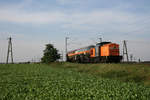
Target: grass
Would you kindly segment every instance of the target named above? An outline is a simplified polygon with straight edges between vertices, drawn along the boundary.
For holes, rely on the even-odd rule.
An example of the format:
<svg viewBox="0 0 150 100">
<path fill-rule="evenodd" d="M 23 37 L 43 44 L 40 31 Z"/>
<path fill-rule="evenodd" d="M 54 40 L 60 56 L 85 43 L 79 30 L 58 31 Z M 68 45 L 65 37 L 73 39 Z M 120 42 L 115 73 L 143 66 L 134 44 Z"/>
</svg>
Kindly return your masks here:
<svg viewBox="0 0 150 100">
<path fill-rule="evenodd" d="M 0 65 L 0 100 L 56 100 L 149 100 L 150 96 L 150 86 L 141 84 L 147 82 L 146 79 L 148 77 L 150 69 L 148 65 L 138 64 L 130 65 L 132 64 L 84 64 L 62 63 L 53 63 L 48 65 L 42 64 L 26 64 Z M 142 74 L 141 77 L 145 76 L 144 80 L 141 81 L 138 74 Z"/>
<path fill-rule="evenodd" d="M 131 64 L 83 64 L 67 63 L 63 63 L 61 66 L 65 68 L 68 68 L 73 69 L 79 72 L 93 74 L 91 75 L 95 75 L 106 78 L 119 80 L 125 82 L 133 82 L 142 84 L 150 86 L 150 64 L 137 64 L 139 63 Z M 58 64 L 55 65 L 58 66 Z"/>
</svg>

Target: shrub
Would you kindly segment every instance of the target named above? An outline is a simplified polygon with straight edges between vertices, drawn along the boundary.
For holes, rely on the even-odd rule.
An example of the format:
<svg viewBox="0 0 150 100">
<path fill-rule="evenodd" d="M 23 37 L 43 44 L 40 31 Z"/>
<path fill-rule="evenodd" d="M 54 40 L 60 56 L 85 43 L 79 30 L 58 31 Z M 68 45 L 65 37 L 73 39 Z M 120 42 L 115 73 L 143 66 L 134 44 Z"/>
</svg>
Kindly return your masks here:
<svg viewBox="0 0 150 100">
<path fill-rule="evenodd" d="M 43 51 L 44 53 L 43 57 L 41 59 L 42 63 L 47 63 L 54 62 L 58 59 L 60 58 L 60 54 L 58 54 L 58 50 L 55 48 L 54 47 L 52 44 L 46 44 L 46 47 L 44 51 Z"/>
</svg>

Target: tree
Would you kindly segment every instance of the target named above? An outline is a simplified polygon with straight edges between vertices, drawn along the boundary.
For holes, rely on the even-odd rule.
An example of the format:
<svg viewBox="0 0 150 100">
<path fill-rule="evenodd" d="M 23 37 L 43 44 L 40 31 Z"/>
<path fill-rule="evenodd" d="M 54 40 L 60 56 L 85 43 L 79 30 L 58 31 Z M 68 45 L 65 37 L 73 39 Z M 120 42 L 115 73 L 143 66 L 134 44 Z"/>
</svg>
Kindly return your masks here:
<svg viewBox="0 0 150 100">
<path fill-rule="evenodd" d="M 41 59 L 42 63 L 48 63 L 53 62 L 60 58 L 60 54 L 58 54 L 58 50 L 55 48 L 54 47 L 52 44 L 46 44 L 46 47 L 44 51 L 43 50 L 44 54 L 43 57 Z"/>
</svg>

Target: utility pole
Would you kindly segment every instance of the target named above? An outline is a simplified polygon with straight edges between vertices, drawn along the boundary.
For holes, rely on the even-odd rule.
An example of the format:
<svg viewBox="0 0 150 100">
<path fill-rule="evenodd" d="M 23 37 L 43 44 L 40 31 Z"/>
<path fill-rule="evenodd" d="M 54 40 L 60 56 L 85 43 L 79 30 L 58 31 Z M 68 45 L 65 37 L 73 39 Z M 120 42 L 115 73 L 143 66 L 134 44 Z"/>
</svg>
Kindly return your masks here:
<svg viewBox="0 0 150 100">
<path fill-rule="evenodd" d="M 61 51 L 61 59 L 63 63 L 63 51 Z"/>
<path fill-rule="evenodd" d="M 7 57 L 6 64 L 8 64 L 9 54 L 10 52 L 11 54 L 11 61 L 13 64 L 13 57 L 12 44 L 12 38 L 11 37 L 7 39 L 9 40 L 8 43 L 8 48 Z"/>
<path fill-rule="evenodd" d="M 66 48 L 65 52 L 66 56 L 65 55 L 66 58 L 66 62 L 67 60 L 67 46 L 69 37 L 65 37 L 65 50 Z"/>
<path fill-rule="evenodd" d="M 98 35 L 100 35 L 98 39 L 100 40 L 100 44 L 102 42 L 102 38 L 101 34 Z"/>
<path fill-rule="evenodd" d="M 101 44 L 102 41 L 102 38 L 99 38 Z"/>
<path fill-rule="evenodd" d="M 130 54 L 130 60 L 132 63 L 133 59 L 133 54 Z"/>
<path fill-rule="evenodd" d="M 126 40 L 124 40 L 123 43 L 123 59 L 125 62 L 125 56 L 126 54 L 127 62 L 129 62 L 127 47 Z"/>
</svg>

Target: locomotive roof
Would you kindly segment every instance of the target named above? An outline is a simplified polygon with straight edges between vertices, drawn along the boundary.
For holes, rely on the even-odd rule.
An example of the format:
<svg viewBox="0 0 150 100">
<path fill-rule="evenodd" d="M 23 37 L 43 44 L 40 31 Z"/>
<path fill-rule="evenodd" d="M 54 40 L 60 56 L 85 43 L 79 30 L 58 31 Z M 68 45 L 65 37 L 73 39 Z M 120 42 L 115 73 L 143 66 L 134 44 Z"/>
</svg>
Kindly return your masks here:
<svg viewBox="0 0 150 100">
<path fill-rule="evenodd" d="M 96 47 L 93 45 L 89 45 L 91 46 L 88 46 L 81 48 L 70 51 L 68 53 L 74 52 L 78 50 L 90 48 Z M 110 42 L 100 42 L 102 43 L 97 43 L 96 46 L 103 46 L 101 45 L 112 43 Z"/>
<path fill-rule="evenodd" d="M 96 46 L 103 46 L 101 45 L 112 43 L 110 42 L 100 42 L 102 43 L 97 43 Z"/>
<path fill-rule="evenodd" d="M 88 46 L 78 49 L 77 50 L 89 48 L 96 47 L 93 45 L 89 45 L 91 46 Z"/>
<path fill-rule="evenodd" d="M 96 47 L 93 45 L 89 45 L 91 46 L 88 46 L 77 49 L 67 52 L 69 53 L 74 52 L 78 50 L 90 48 Z"/>
</svg>

